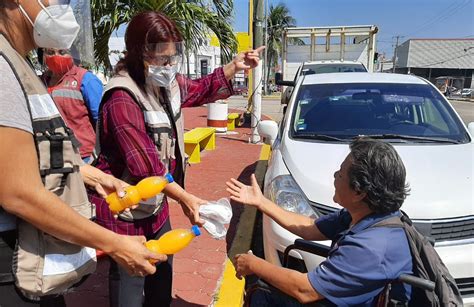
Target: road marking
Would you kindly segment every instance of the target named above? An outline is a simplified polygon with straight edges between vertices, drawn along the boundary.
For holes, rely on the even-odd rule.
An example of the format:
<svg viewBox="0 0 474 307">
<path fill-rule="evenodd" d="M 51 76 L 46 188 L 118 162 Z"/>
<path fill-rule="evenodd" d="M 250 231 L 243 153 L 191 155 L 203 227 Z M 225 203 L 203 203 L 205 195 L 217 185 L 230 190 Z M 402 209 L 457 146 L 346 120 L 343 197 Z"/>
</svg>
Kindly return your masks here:
<svg viewBox="0 0 474 307">
<path fill-rule="evenodd" d="M 226 261 L 223 277 L 220 289 L 219 290 L 214 307 L 239 307 L 243 305 L 243 297 L 244 291 L 245 281 L 244 279 L 240 280 L 235 276 L 236 272 L 235 268 L 232 262 L 227 257 Z"/>
<path fill-rule="evenodd" d="M 266 144 L 264 144 L 261 149 L 260 156 L 259 160 L 268 160 L 270 156 L 271 150 L 271 146 Z"/>
</svg>

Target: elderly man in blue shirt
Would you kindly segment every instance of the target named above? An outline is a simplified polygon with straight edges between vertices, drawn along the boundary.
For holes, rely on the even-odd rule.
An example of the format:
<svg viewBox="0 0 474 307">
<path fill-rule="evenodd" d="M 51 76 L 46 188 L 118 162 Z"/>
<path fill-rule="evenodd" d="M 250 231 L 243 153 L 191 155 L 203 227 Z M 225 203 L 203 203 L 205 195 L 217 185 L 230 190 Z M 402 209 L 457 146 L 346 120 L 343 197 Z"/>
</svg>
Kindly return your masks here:
<svg viewBox="0 0 474 307">
<path fill-rule="evenodd" d="M 328 258 L 310 273 L 303 273 L 274 265 L 251 254 L 239 254 L 235 258 L 237 277 L 254 274 L 276 288 L 272 291 L 257 291 L 252 297 L 251 306 L 299 306 L 312 302 L 321 306 L 335 305 L 340 306 L 373 306 L 375 299 L 389 282 L 396 279 L 402 274 L 412 274 L 412 259 L 406 235 L 403 228 L 369 227 L 378 222 L 396 215 L 401 215 L 399 209 L 408 194 L 408 186 L 405 181 L 406 173 L 404 165 L 394 148 L 389 144 L 382 141 L 359 137 L 350 144 L 350 152 L 334 175 L 335 192 L 333 200 L 344 208 L 339 211 L 322 217 L 316 220 L 284 210 L 263 196 L 253 174 L 252 185 L 248 186 L 234 179 L 226 183 L 232 200 L 248 205 L 254 206 L 289 231 L 307 240 L 333 240 Z M 395 284 L 392 289 L 392 296 L 400 301 L 408 301 L 411 293 L 411 287 L 401 284 Z"/>
</svg>

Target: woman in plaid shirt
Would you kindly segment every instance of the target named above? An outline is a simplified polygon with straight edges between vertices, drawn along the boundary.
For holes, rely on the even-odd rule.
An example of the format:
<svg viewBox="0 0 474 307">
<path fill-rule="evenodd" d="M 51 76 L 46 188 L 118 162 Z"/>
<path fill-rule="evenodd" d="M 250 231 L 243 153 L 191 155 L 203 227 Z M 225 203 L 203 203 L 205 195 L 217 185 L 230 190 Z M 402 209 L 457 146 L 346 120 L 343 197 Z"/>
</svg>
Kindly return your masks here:
<svg viewBox="0 0 474 307">
<path fill-rule="evenodd" d="M 103 96 L 99 118 L 99 140 L 101 150 L 96 167 L 133 185 L 145 177 L 163 175 L 169 171 L 175 179 L 175 183 L 168 184 L 164 191 L 165 197 L 148 200 L 135 209 L 124 213 L 115 218 L 103 198 L 91 190 L 89 195 L 91 200 L 97 207 L 97 223 L 120 234 L 143 235 L 150 239 L 157 239 L 171 228 L 170 224 L 167 196 L 177 200 L 192 223 L 202 226 L 203 222 L 199 217 L 199 206 L 206 202 L 182 189 L 184 178 L 184 163 L 183 123 L 181 107 L 193 107 L 228 97 L 233 94 L 231 80 L 238 71 L 252 68 L 258 65 L 259 53 L 264 47 L 239 54 L 227 65 L 200 79 L 190 81 L 177 73 L 182 61 L 182 37 L 174 22 L 160 12 L 145 12 L 134 17 L 129 24 L 125 36 L 127 52 L 124 58 L 117 64 L 115 77 L 109 81 Z M 172 257 L 168 256 L 168 262 L 158 264 L 156 274 L 145 277 L 131 277 L 112 260 L 109 275 L 110 302 L 111 306 L 143 306 L 169 306 L 171 302 L 172 278 Z"/>
</svg>

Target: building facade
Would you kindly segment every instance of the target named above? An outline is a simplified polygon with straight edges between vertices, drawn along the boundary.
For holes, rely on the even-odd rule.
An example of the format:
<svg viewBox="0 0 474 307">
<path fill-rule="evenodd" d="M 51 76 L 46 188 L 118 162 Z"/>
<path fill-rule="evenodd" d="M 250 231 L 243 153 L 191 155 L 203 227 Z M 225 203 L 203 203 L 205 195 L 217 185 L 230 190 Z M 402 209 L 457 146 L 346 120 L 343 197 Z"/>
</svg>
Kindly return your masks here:
<svg viewBox="0 0 474 307">
<path fill-rule="evenodd" d="M 474 88 L 473 78 L 474 70 L 474 39 L 409 39 L 395 49 L 395 65 L 394 72 L 399 73 L 412 74 L 420 76 L 429 80 L 436 85 L 443 91 L 449 88 L 453 91 L 465 88 Z"/>
</svg>

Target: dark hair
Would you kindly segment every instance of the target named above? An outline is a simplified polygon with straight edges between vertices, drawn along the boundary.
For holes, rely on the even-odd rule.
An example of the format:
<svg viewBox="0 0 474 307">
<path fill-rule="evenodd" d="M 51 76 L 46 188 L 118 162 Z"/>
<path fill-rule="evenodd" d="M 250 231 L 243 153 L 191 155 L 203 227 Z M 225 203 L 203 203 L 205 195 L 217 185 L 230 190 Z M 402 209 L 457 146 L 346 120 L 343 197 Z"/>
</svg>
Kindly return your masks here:
<svg viewBox="0 0 474 307">
<path fill-rule="evenodd" d="M 406 183 L 406 171 L 403 162 L 392 145 L 383 141 L 366 138 L 357 138 L 350 144 L 352 163 L 348 171 L 351 188 L 358 192 L 367 194 L 363 201 L 367 204 L 370 209 L 378 213 L 383 213 L 392 212 L 398 210 L 402 205 L 409 192 L 409 187 Z"/>
<path fill-rule="evenodd" d="M 156 43 L 181 42 L 183 38 L 176 25 L 169 17 L 159 12 L 149 11 L 140 13 L 133 17 L 128 26 L 125 35 L 125 40 L 126 50 L 125 57 L 118 62 L 115 69 L 115 74 L 123 70 L 127 70 L 132 79 L 135 81 L 140 88 L 144 89 L 145 81 L 145 68 L 143 55 L 146 45 Z"/>
</svg>

